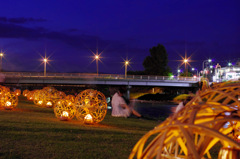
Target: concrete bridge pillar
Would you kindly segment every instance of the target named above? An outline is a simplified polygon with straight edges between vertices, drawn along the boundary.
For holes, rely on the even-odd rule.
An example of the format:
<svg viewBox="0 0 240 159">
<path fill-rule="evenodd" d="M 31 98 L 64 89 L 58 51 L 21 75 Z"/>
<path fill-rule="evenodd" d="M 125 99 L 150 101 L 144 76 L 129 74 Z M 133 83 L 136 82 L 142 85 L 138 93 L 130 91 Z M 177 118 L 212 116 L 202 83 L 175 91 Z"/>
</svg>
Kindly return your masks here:
<svg viewBox="0 0 240 159">
<path fill-rule="evenodd" d="M 130 89 L 133 87 L 129 85 L 127 87 L 127 99 L 130 99 Z"/>
</svg>

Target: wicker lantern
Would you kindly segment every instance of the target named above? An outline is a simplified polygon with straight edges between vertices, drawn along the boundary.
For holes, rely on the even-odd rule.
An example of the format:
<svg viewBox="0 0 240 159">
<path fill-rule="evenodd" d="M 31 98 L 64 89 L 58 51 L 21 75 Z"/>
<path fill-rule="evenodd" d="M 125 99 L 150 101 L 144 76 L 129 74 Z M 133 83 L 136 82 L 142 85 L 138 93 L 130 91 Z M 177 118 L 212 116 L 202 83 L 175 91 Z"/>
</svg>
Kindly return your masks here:
<svg viewBox="0 0 240 159">
<path fill-rule="evenodd" d="M 6 93 L 10 92 L 10 89 L 9 88 L 4 86 L 0 86 L 0 95 L 4 95 Z"/>
<path fill-rule="evenodd" d="M 97 123 L 101 122 L 104 118 L 106 114 L 107 110 L 107 105 L 105 96 L 100 92 L 95 90 L 89 89 L 83 91 L 78 94 L 75 100 L 76 113 L 76 117 L 79 121 L 89 123 L 90 115 L 92 118 L 92 123 Z"/>
<path fill-rule="evenodd" d="M 20 96 L 21 94 L 21 90 L 20 89 L 16 89 L 14 92 L 16 96 Z"/>
<path fill-rule="evenodd" d="M 218 159 L 224 158 L 223 154 L 228 157 L 232 155 L 233 156 L 239 155 L 240 146 L 238 137 L 240 134 L 240 103 L 237 98 L 237 96 L 240 92 L 240 82 L 239 82 L 216 85 L 211 88 L 206 88 L 201 92 L 200 92 L 189 102 L 186 105 L 183 109 L 166 119 L 166 120 L 143 136 L 137 143 L 133 149 L 129 157 L 130 159 L 135 157 L 140 158 L 194 158 L 198 159 L 203 158 L 212 158 L 211 149 L 218 148 L 220 146 Z"/>
<path fill-rule="evenodd" d="M 60 94 L 55 88 L 51 87 L 45 87 L 41 90 L 44 92 L 44 106 L 48 108 L 52 108 L 56 102 L 60 99 L 61 99 Z"/>
<path fill-rule="evenodd" d="M 29 91 L 27 94 L 27 98 L 29 101 L 33 101 L 34 97 L 35 96 L 33 96 L 35 91 L 33 90 L 34 91 Z"/>
<path fill-rule="evenodd" d="M 56 117 L 61 120 L 65 121 L 66 120 L 70 120 L 75 116 L 75 112 L 76 112 L 75 108 L 72 102 L 68 100 L 63 99 L 59 99 L 61 100 L 57 101 L 54 107 L 54 112 Z"/>
<path fill-rule="evenodd" d="M 44 101 L 44 92 L 41 90 L 35 90 L 33 94 L 33 100 L 34 104 L 38 106 L 43 107 Z"/>
<path fill-rule="evenodd" d="M 23 96 L 27 97 L 29 90 L 28 91 L 27 89 L 23 91 Z"/>
<path fill-rule="evenodd" d="M 12 93 L 8 92 L 9 93 L 5 93 L 4 98 L 4 104 L 3 105 L 4 109 L 9 110 L 13 109 L 14 108 L 18 105 L 18 97 L 14 94 L 16 93 Z"/>
</svg>

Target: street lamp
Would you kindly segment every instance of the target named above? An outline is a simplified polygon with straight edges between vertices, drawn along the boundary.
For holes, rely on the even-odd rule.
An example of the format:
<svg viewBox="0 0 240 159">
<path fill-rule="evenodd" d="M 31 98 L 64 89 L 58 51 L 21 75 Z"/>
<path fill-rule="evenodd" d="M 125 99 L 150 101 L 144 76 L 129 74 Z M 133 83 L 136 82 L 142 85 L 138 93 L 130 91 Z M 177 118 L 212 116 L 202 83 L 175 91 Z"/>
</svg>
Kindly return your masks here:
<svg viewBox="0 0 240 159">
<path fill-rule="evenodd" d="M 188 70 L 187 66 L 188 62 L 188 59 L 184 59 L 185 66 L 186 78 L 188 75 Z"/>
<path fill-rule="evenodd" d="M 46 64 L 48 60 L 46 59 L 48 58 L 45 58 L 43 59 L 44 63 L 44 76 L 46 76 Z"/>
<path fill-rule="evenodd" d="M 196 69 L 197 73 L 197 78 L 198 76 L 198 69 L 194 68 L 192 68 L 192 71 L 195 71 Z"/>
<path fill-rule="evenodd" d="M 177 71 L 178 73 L 178 77 L 181 71 L 179 68 Z"/>
<path fill-rule="evenodd" d="M 0 57 L 0 72 L 2 72 L 2 61 L 3 55 L 4 55 L 2 51 L 1 50 Z"/>
<path fill-rule="evenodd" d="M 96 55 L 95 56 L 96 63 L 97 71 L 97 76 L 98 74 L 98 62 L 99 58 L 100 58 L 98 54 Z"/>
<path fill-rule="evenodd" d="M 211 63 L 212 61 L 212 59 L 207 59 L 209 60 L 204 60 L 202 64 L 203 68 L 203 76 L 204 74 L 204 63 L 206 62 Z"/>
<path fill-rule="evenodd" d="M 125 62 L 125 79 L 127 76 L 127 66 L 129 65 L 129 61 L 127 59 Z"/>
</svg>

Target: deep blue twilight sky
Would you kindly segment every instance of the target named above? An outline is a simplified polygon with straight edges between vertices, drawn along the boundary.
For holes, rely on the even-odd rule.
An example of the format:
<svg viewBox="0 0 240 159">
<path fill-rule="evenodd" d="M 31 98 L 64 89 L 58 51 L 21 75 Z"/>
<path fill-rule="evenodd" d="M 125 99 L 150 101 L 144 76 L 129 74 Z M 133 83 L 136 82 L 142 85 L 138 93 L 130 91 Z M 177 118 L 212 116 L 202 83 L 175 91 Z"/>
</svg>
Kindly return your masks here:
<svg viewBox="0 0 240 159">
<path fill-rule="evenodd" d="M 37 0 L 31 1 L 27 0 L 11 0 L 0 2 L 0 48 L 5 54 L 3 65 L 3 70 L 14 71 L 43 71 L 43 64 L 41 64 L 41 56 L 45 56 L 45 52 L 51 61 L 47 67 L 47 71 L 56 72 L 96 72 L 96 61 L 92 62 L 93 53 L 89 50 L 96 52 L 97 47 L 100 53 L 101 51 L 102 60 L 99 64 L 99 73 L 113 73 L 124 74 L 123 59 L 131 59 L 131 68 L 128 69 L 134 71 L 143 70 L 142 64 L 145 57 L 149 55 L 149 49 L 158 44 L 164 45 L 167 51 L 169 60 L 169 65 L 175 73 L 181 59 L 180 55 L 184 57 L 186 52 L 192 58 L 191 66 L 201 69 L 203 60 L 210 58 L 214 59 L 216 64 L 219 62 L 222 66 L 226 66 L 227 62 L 236 62 L 240 55 L 240 0 L 153 0 L 151 1 L 141 0 Z"/>
</svg>

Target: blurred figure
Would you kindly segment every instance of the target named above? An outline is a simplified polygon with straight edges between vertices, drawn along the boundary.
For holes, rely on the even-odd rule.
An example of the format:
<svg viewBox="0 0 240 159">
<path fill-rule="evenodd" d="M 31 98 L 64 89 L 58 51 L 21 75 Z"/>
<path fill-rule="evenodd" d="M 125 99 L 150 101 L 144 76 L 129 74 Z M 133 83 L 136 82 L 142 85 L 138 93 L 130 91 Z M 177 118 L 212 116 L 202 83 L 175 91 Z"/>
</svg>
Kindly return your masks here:
<svg viewBox="0 0 240 159">
<path fill-rule="evenodd" d="M 120 88 L 117 92 L 113 95 L 111 105 L 112 103 L 112 116 L 115 117 L 128 117 L 132 114 L 140 118 L 141 116 L 141 114 L 140 114 L 135 110 L 127 104 L 123 97 L 123 95 L 125 92 L 126 91 Z"/>
<path fill-rule="evenodd" d="M 178 112 L 185 107 L 185 105 L 193 98 L 190 96 L 188 96 L 185 100 L 181 101 L 176 108 L 174 113 L 177 113 Z"/>
</svg>

